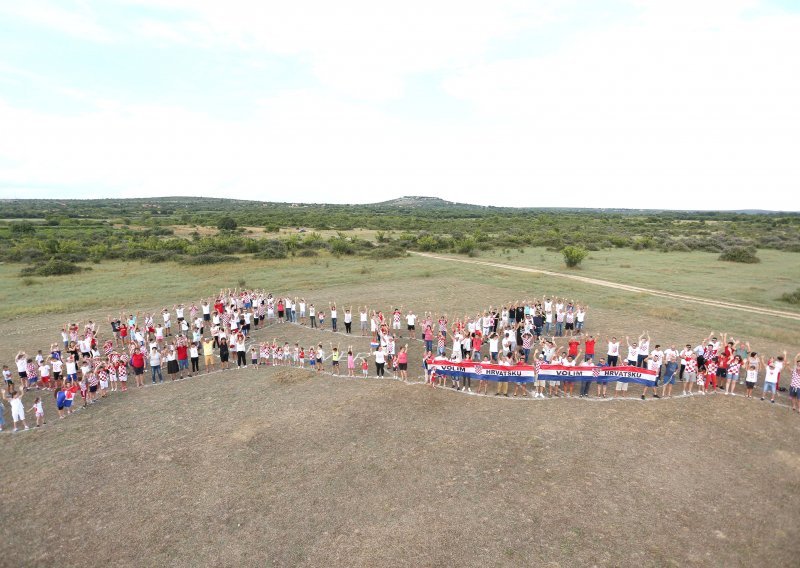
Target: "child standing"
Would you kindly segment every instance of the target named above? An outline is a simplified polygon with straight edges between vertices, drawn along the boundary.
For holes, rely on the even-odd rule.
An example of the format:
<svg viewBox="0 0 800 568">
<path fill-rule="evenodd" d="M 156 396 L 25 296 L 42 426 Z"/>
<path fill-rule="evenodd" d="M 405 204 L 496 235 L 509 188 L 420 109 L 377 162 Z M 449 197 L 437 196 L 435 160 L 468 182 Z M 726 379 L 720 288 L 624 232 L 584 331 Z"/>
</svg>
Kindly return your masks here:
<svg viewBox="0 0 800 568">
<path fill-rule="evenodd" d="M 25 411 L 22 399 L 23 392 L 21 388 L 19 391 L 12 389 L 8 394 L 8 399 L 11 406 L 12 419 L 13 423 L 13 432 L 15 432 L 19 429 L 17 425 L 20 421 L 27 431 L 29 428 L 25 420 Z M 5 391 L 2 396 L 6 396 Z"/>
<path fill-rule="evenodd" d="M 42 424 L 47 424 L 44 420 L 44 411 L 42 402 L 40 397 L 36 397 L 32 406 L 29 410 L 35 412 L 36 422 L 36 427 L 40 427 Z"/>
<path fill-rule="evenodd" d="M 348 353 L 347 362 L 348 372 L 348 376 L 353 377 L 355 376 L 354 371 L 355 365 L 354 354 L 353 356 L 352 346 L 348 346 Z"/>
</svg>

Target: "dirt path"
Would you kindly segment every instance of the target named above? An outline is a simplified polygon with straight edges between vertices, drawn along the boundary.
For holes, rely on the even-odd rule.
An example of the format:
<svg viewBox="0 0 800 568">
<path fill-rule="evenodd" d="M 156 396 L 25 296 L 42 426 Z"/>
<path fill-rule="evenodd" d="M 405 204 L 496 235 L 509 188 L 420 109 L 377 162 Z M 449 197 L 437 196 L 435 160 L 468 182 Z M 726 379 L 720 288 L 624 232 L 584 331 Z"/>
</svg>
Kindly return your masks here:
<svg viewBox="0 0 800 568">
<path fill-rule="evenodd" d="M 717 300 L 712 300 L 699 297 L 630 285 L 577 275 L 494 262 L 468 259 L 455 258 L 428 253 L 412 252 L 411 254 L 437 260 L 443 260 L 491 267 L 523 272 L 541 274 L 569 279 L 589 284 L 637 293 L 641 293 L 714 307 L 743 311 L 756 314 L 800 321 L 800 314 L 796 313 L 761 307 Z"/>
</svg>

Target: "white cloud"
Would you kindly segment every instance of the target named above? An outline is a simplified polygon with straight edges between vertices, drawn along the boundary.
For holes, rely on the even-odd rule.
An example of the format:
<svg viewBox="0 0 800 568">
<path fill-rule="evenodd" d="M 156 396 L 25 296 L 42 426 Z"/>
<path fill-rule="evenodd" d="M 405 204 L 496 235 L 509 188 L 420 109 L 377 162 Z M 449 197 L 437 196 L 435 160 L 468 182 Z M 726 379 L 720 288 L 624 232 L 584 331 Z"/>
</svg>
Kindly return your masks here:
<svg viewBox="0 0 800 568">
<path fill-rule="evenodd" d="M 137 102 L 96 101 L 96 110 L 69 116 L 0 103 L 0 180 L 6 188 L 0 195 L 13 198 L 18 188 L 80 187 L 113 195 L 209 195 L 270 200 L 346 202 L 376 201 L 406 194 L 428 194 L 465 202 L 504 205 L 737 209 L 751 207 L 799 210 L 800 80 L 794 59 L 800 51 L 800 18 L 793 16 L 756 15 L 754 2 L 637 2 L 640 13 L 614 25 L 577 33 L 544 56 L 491 61 L 486 47 L 558 16 L 545 4 L 537 4 L 538 19 L 512 2 L 473 10 L 445 2 L 405 4 L 384 16 L 371 2 L 322 3 L 312 11 L 289 4 L 173 0 L 135 0 L 173 8 L 183 23 L 140 22 L 139 32 L 164 42 L 212 45 L 246 56 L 263 51 L 297 56 L 315 70 L 323 88 L 286 92 L 260 99 L 255 114 L 239 122 L 184 108 Z M 422 71 L 441 78 L 445 92 L 468 105 L 460 120 L 432 121 L 395 117 L 378 102 L 401 94 L 409 77 Z"/>
<path fill-rule="evenodd" d="M 99 23 L 93 10 L 84 2 L 76 3 L 73 9 L 68 9 L 46 0 L 26 0 L 22 1 L 12 1 L 0 3 L 0 13 L 9 16 L 20 19 L 79 38 L 99 42 L 111 42 L 114 38 L 113 34 Z"/>
<path fill-rule="evenodd" d="M 456 67 L 482 56 L 492 41 L 544 24 L 553 14 L 552 2 L 522 2 L 518 0 L 500 0 L 482 3 L 466 3 L 453 0 L 410 0 L 392 3 L 378 3 L 368 0 L 343 0 L 339 2 L 293 2 L 234 0 L 124 0 L 128 2 L 177 11 L 179 21 L 165 28 L 149 22 L 144 24 L 147 32 L 164 37 L 174 35 L 174 41 L 191 41 L 204 46 L 233 46 L 295 56 L 308 63 L 323 86 L 357 99 L 376 100 L 397 97 L 402 93 L 405 79 L 411 74 Z"/>
</svg>

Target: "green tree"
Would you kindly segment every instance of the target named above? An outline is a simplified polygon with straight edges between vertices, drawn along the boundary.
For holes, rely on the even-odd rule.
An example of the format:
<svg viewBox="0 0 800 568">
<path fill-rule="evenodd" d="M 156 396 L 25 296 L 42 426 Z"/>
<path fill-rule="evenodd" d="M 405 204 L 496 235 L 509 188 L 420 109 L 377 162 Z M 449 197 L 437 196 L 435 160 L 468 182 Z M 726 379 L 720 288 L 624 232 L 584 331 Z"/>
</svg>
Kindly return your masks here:
<svg viewBox="0 0 800 568">
<path fill-rule="evenodd" d="M 572 268 L 577 267 L 588 254 L 588 251 L 581 247 L 577 246 L 568 246 L 563 248 L 562 252 L 566 266 Z"/>
<path fill-rule="evenodd" d="M 31 222 L 27 221 L 23 221 L 19 222 L 14 222 L 10 224 L 10 233 L 13 235 L 30 235 L 35 233 L 35 227 Z"/>
<path fill-rule="evenodd" d="M 217 227 L 220 231 L 235 231 L 237 227 L 237 222 L 233 218 L 228 216 L 224 216 L 218 220 Z"/>
</svg>

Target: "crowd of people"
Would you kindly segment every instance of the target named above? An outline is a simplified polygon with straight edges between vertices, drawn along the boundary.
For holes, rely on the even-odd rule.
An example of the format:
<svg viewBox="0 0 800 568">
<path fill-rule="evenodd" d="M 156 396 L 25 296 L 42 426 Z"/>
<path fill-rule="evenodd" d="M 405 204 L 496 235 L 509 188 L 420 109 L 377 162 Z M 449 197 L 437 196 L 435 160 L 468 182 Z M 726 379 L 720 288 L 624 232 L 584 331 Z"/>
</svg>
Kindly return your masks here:
<svg viewBox="0 0 800 568">
<path fill-rule="evenodd" d="M 59 418 L 65 418 L 78 407 L 91 405 L 115 392 L 127 392 L 130 374 L 136 387 L 164 382 L 164 371 L 172 381 L 214 371 L 265 365 L 300 367 L 323 373 L 369 376 L 370 359 L 374 360 L 375 376 L 408 380 L 409 341 L 423 341 L 425 354 L 421 362 L 427 384 L 473 392 L 470 379 L 449 379 L 432 371 L 431 363 L 437 359 L 458 363 L 467 360 L 507 366 L 528 365 L 535 367 L 537 378 L 529 392 L 527 383 L 515 383 L 513 395 L 538 398 L 575 396 L 575 382 L 537 379 L 542 364 L 597 367 L 626 365 L 647 368 L 657 373 L 653 397 L 671 397 L 674 384 L 681 382 L 684 396 L 722 391 L 736 397 L 736 385 L 745 382 L 745 396 L 751 398 L 762 371 L 765 375 L 760 399 L 775 402 L 787 353 L 768 358 L 752 350 L 750 344 L 714 334 L 681 347 L 654 345 L 647 331 L 637 338 L 597 337 L 586 332 L 588 307 L 564 298 L 542 296 L 451 318 L 446 313 L 415 312 L 400 305 L 384 311 L 363 306 L 316 305 L 301 298 L 277 297 L 262 290 L 227 290 L 198 303 L 174 305 L 157 313 L 124 312 L 107 318 L 107 336 L 103 337 L 98 321 L 67 322 L 61 330 L 61 341 L 31 355 L 21 350 L 15 357 L 16 375 L 4 364 L 2 399 L 10 405 L 13 430 L 28 429 L 23 393 L 36 390 L 38 395 L 26 411 L 35 413 L 36 427 L 45 424 L 43 392 L 52 392 Z M 252 333 L 266 326 L 290 323 L 350 336 L 357 318 L 359 336 L 371 339 L 368 353 L 358 353 L 349 343 L 346 352 L 332 342 L 303 346 L 299 342 L 255 341 Z M 792 410 L 800 412 L 800 352 L 791 373 L 790 395 Z M 606 398 L 608 383 L 598 376 L 595 396 Z M 590 397 L 590 381 L 580 382 L 577 397 Z M 495 396 L 509 396 L 507 382 L 497 382 Z M 614 397 L 626 396 L 628 383 L 616 382 Z M 480 380 L 476 393 L 487 394 L 488 380 Z M 4 406 L 0 401 L 0 431 L 5 427 Z M 648 396 L 646 386 L 640 398 Z"/>
</svg>

